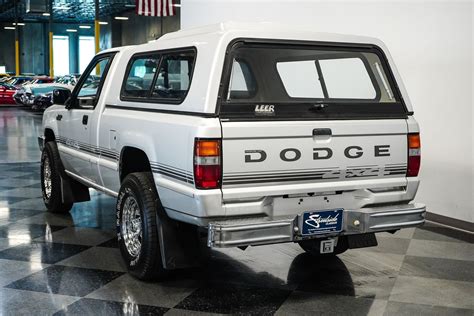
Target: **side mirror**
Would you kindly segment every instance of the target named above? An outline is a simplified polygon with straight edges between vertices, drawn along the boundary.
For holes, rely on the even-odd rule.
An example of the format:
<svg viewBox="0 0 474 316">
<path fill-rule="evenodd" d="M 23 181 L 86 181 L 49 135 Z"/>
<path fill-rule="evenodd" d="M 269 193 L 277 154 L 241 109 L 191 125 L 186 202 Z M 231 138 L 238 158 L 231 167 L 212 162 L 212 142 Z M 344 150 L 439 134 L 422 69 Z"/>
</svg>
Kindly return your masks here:
<svg viewBox="0 0 474 316">
<path fill-rule="evenodd" d="M 64 105 L 65 105 L 67 100 L 70 99 L 70 98 L 72 94 L 70 90 L 66 89 L 54 89 L 53 92 L 53 104 Z"/>
</svg>

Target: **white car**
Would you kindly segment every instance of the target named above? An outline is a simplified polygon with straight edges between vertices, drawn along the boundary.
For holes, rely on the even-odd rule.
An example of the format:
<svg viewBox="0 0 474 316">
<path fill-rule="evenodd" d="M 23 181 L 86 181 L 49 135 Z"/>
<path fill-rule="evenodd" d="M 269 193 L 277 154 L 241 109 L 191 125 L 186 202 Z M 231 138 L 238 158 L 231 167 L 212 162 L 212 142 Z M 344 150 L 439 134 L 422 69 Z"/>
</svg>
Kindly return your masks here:
<svg viewBox="0 0 474 316">
<path fill-rule="evenodd" d="M 19 104 L 27 106 L 32 106 L 34 103 L 35 97 L 41 94 L 46 94 L 56 89 L 67 89 L 71 91 L 74 89 L 74 86 L 68 84 L 58 83 L 43 83 L 41 84 L 27 84 L 18 89 L 14 96 L 13 96 L 18 105 Z"/>
<path fill-rule="evenodd" d="M 47 209 L 53 212 L 68 212 L 74 203 L 90 199 L 88 187 L 117 198 L 117 234 L 121 252 L 131 274 L 141 279 L 160 279 L 171 269 L 191 266 L 197 262 L 201 236 L 209 247 L 241 247 L 288 242 L 298 242 L 304 250 L 316 256 L 332 256 L 351 248 L 376 246 L 376 232 L 391 232 L 424 224 L 425 205 L 412 202 L 419 186 L 420 148 L 419 127 L 414 118 L 412 105 L 390 54 L 382 42 L 374 38 L 320 33 L 265 24 L 223 24 L 175 32 L 147 44 L 110 49 L 100 53 L 94 58 L 72 93 L 54 91 L 54 105 L 45 111 L 43 121 L 41 172 L 43 196 Z"/>
</svg>

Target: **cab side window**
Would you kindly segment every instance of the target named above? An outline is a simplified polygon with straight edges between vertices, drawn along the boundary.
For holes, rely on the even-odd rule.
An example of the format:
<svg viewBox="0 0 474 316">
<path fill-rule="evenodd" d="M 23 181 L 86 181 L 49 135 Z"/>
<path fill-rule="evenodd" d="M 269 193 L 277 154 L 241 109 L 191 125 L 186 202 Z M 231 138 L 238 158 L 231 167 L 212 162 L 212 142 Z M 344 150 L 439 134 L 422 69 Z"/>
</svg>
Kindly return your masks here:
<svg viewBox="0 0 474 316">
<path fill-rule="evenodd" d="M 159 59 L 159 55 L 142 55 L 144 56 L 139 56 L 132 59 L 130 69 L 127 76 L 122 94 L 122 96 L 127 97 L 143 98 L 147 97 L 153 81 L 158 65 Z"/>
</svg>

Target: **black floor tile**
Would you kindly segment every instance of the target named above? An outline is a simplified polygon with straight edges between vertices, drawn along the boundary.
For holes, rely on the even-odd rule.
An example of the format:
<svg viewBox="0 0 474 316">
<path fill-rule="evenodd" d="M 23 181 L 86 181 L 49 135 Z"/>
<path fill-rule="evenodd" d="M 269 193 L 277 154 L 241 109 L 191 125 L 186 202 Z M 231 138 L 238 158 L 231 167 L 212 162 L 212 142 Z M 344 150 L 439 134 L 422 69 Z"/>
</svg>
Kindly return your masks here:
<svg viewBox="0 0 474 316">
<path fill-rule="evenodd" d="M 33 242 L 35 243 L 23 244 L 4 250 L 0 252 L 0 259 L 5 259 L 23 261 L 40 262 L 42 263 L 53 264 L 70 257 L 90 248 L 89 246 L 65 244 L 61 243 L 55 243 Z"/>
<path fill-rule="evenodd" d="M 0 227 L 0 238 L 23 238 L 28 236 L 32 239 L 43 236 L 50 233 L 66 228 L 66 226 L 54 226 L 39 224 L 24 224 L 20 225 L 16 224 L 9 225 Z"/>
<path fill-rule="evenodd" d="M 288 289 L 295 286 L 290 280 L 291 287 L 285 281 L 288 274 L 288 266 L 276 263 L 269 268 L 257 273 L 254 269 L 254 265 L 262 264 L 256 258 L 245 258 L 244 261 L 235 258 L 240 255 L 241 250 L 236 250 L 236 252 L 226 253 L 213 250 L 209 251 L 203 250 L 202 264 L 194 269 L 185 269 L 179 272 L 180 277 L 188 280 L 193 279 L 196 287 L 224 287 L 228 285 L 261 288 L 277 288 Z M 257 269 L 263 269 L 259 265 Z M 298 265 L 293 266 L 296 270 Z M 267 254 L 260 254 L 264 256 Z"/>
<path fill-rule="evenodd" d="M 325 293 L 328 294 L 355 296 L 354 286 L 351 275 L 343 261 L 337 257 L 317 258 L 305 253 L 304 253 L 297 256 L 293 261 L 288 272 L 288 284 L 291 288 L 293 286 L 300 291 Z"/>
<path fill-rule="evenodd" d="M 163 315 L 170 309 L 162 307 L 143 305 L 127 302 L 120 302 L 100 300 L 96 299 L 83 298 L 70 305 L 65 309 L 54 314 L 54 316 L 71 315 L 143 315 Z"/>
<path fill-rule="evenodd" d="M 208 288 L 199 288 L 174 307 L 180 309 L 205 312 L 231 314 L 260 315 L 272 315 L 282 304 L 291 292 L 287 290 L 263 288 L 240 287 L 232 286 Z"/>
<path fill-rule="evenodd" d="M 117 238 L 113 238 L 97 246 L 99 247 L 116 248 L 118 248 L 118 243 Z"/>
<path fill-rule="evenodd" d="M 474 282 L 474 262 L 472 261 L 455 260 L 451 259 L 435 258 L 411 256 L 406 256 L 400 271 L 400 275 L 410 276 L 414 276 L 438 279 L 442 279 Z"/>
<path fill-rule="evenodd" d="M 438 315 L 448 315 L 453 316 L 457 315 L 461 316 L 463 315 L 470 316 L 474 315 L 474 310 L 456 308 L 426 305 L 418 304 L 414 304 L 388 301 L 384 315 L 388 316 L 392 315 L 403 316 L 410 316 L 415 315 L 420 316 L 427 315 L 425 316 Z"/>
<path fill-rule="evenodd" d="M 82 297 L 103 286 L 124 273 L 119 272 L 107 271 L 54 265 L 33 274 L 22 279 L 16 281 L 6 286 L 7 288 L 40 292 L 76 296 Z"/>
</svg>

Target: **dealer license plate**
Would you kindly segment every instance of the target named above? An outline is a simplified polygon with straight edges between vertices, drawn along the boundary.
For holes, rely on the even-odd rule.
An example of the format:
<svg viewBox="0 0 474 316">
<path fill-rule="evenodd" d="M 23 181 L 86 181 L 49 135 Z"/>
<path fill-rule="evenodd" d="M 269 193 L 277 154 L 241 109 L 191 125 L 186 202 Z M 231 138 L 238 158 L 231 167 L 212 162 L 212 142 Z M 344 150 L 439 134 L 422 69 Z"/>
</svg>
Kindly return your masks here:
<svg viewBox="0 0 474 316">
<path fill-rule="evenodd" d="M 343 217 L 343 209 L 335 209 L 333 210 L 315 211 L 311 211 L 303 213 L 302 217 L 301 226 L 301 235 L 309 235 L 324 234 L 338 232 L 342 231 Z"/>
</svg>

